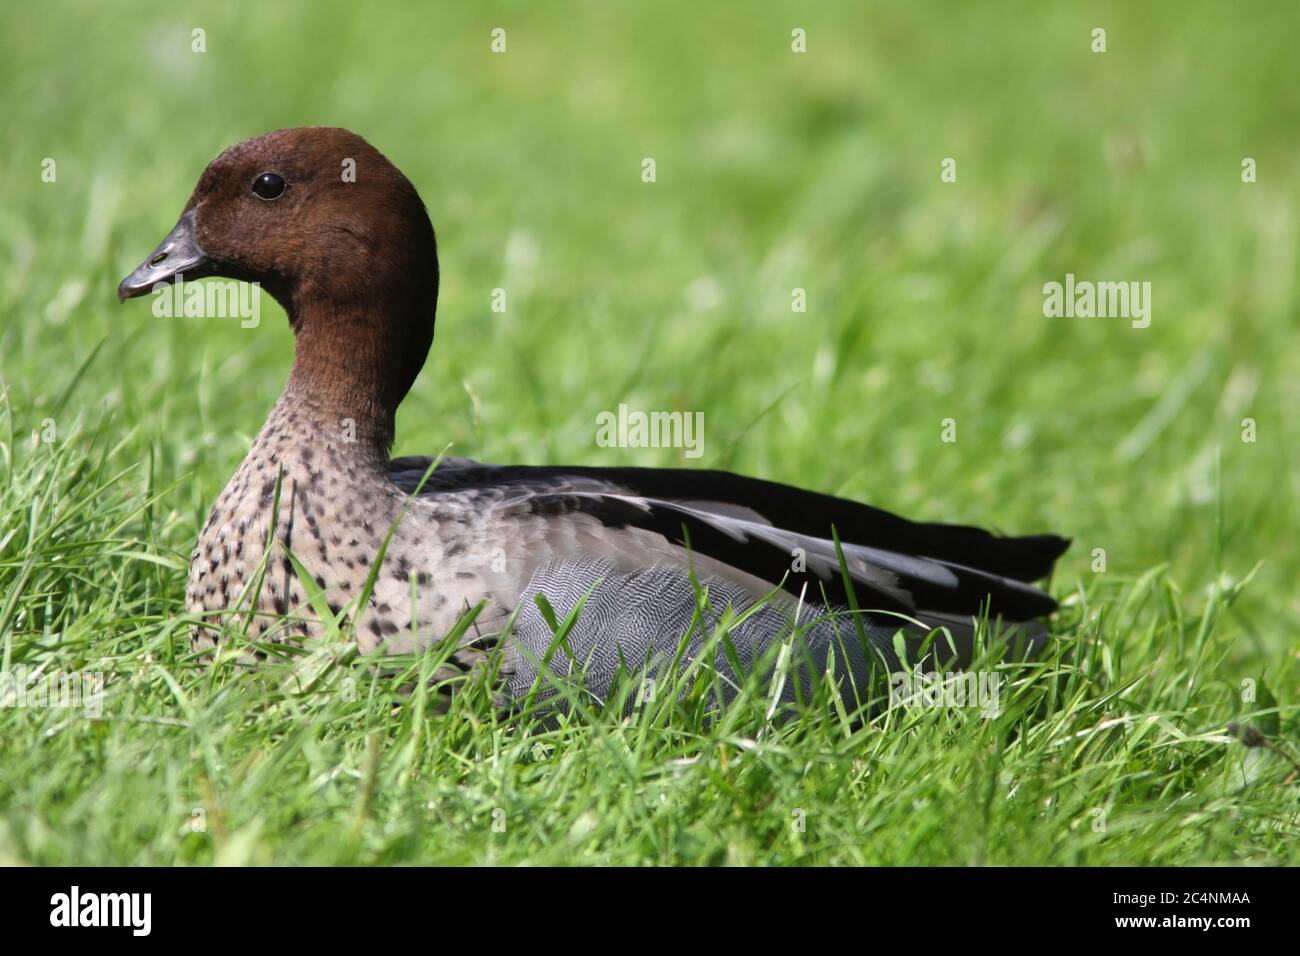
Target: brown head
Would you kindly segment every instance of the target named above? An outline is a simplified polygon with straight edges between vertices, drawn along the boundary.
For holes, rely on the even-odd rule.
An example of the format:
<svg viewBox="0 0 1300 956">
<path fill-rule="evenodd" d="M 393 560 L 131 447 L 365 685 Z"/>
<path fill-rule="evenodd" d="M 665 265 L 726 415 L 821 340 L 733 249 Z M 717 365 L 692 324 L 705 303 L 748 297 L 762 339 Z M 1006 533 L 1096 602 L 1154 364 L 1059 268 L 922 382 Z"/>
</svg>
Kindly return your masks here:
<svg viewBox="0 0 1300 956">
<path fill-rule="evenodd" d="M 327 413 L 366 422 L 384 447 L 391 441 L 392 415 L 419 373 L 432 341 L 439 282 L 434 232 L 420 197 L 407 178 L 359 135 L 339 128 L 305 127 L 275 131 L 228 148 L 205 168 L 176 226 L 142 264 L 119 284 L 119 300 L 146 294 L 161 283 L 217 276 L 258 283 L 286 309 L 296 337 L 296 360 L 288 389 Z"/>
</svg>

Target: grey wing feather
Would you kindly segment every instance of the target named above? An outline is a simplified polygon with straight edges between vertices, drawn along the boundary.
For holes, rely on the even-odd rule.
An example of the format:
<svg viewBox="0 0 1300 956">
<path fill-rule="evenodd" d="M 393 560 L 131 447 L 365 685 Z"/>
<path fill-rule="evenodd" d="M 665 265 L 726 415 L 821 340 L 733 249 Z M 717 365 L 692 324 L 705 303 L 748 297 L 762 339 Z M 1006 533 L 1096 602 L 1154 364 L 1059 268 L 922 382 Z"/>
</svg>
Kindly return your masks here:
<svg viewBox="0 0 1300 956">
<path fill-rule="evenodd" d="M 695 592 L 685 570 L 667 565 L 624 572 L 607 560 L 589 558 L 538 567 L 522 596 L 513 632 L 505 639 L 507 695 L 523 697 L 545 668 L 553 675 L 582 674 L 582 686 L 596 700 L 605 700 L 623 666 L 642 677 L 661 678 L 666 665 L 673 660 L 685 635 L 684 662 L 696 660 L 706 649 L 723 609 L 748 610 L 755 602 L 753 595 L 737 584 L 717 577 L 699 582 L 707 588 L 708 608 L 691 629 L 696 609 Z M 778 697 L 785 704 L 812 692 L 812 686 L 833 660 L 841 693 L 849 699 L 872 686 L 872 676 L 899 667 L 891 646 L 895 628 L 867 622 L 865 630 L 869 646 L 864 647 L 849 616 L 830 617 L 818 607 L 804 607 L 800 620 L 804 625 L 796 636 L 793 604 L 765 603 L 730 630 L 729 636 L 743 671 L 759 667 L 769 671 L 776 644 L 788 640 L 799 649 Z M 542 593 L 560 621 L 587 595 L 586 604 L 565 641 L 573 656 L 557 644 L 534 599 Z M 724 703 L 731 700 L 744 675 L 736 673 L 719 641 L 708 664 L 722 676 Z M 555 692 L 542 689 L 542 697 Z"/>
</svg>

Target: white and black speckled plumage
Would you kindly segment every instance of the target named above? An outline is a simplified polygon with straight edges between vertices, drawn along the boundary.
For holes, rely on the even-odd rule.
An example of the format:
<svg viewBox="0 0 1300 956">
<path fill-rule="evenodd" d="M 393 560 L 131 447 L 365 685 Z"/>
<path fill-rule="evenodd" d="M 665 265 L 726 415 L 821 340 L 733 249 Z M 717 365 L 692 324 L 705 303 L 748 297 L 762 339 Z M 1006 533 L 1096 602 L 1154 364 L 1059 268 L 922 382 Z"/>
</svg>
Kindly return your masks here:
<svg viewBox="0 0 1300 956">
<path fill-rule="evenodd" d="M 974 528 L 914 523 L 867 506 L 764 481 L 710 471 L 493 466 L 470 461 L 388 457 L 397 406 L 415 381 L 432 339 L 439 276 L 433 232 L 415 189 L 381 154 L 347 130 L 281 130 L 231 148 L 206 169 L 175 230 L 118 291 L 125 299 L 181 271 L 257 280 L 285 306 L 295 333 L 296 358 L 290 379 L 247 456 L 217 500 L 192 552 L 187 609 L 204 622 L 193 632 L 196 649 L 212 648 L 231 629 L 267 643 L 312 641 L 325 631 L 298 568 L 335 614 L 351 606 L 360 650 L 387 654 L 421 649 L 444 637 L 469 608 L 483 605 L 451 666 L 467 668 L 498 638 L 506 638 L 506 690 L 516 692 L 532 678 L 531 658 L 549 637 L 531 599 L 540 591 L 566 609 L 591 588 L 591 620 L 580 619 L 570 644 L 592 667 L 597 696 L 618 652 L 649 662 L 675 646 L 697 602 L 692 577 L 724 604 L 749 604 L 778 588 L 785 596 L 737 631 L 746 657 L 756 657 L 785 627 L 797 596 L 841 608 L 853 599 L 869 610 L 869 634 L 887 665 L 900 614 L 913 621 L 912 636 L 942 624 L 968 639 L 972 619 L 984 612 L 1041 638 L 1037 621 L 1056 607 L 1049 596 L 1028 583 L 1046 575 L 1068 542 L 1051 535 L 1004 539 Z M 287 184 L 273 202 L 249 195 L 247 184 L 271 170 Z M 338 181 L 339 158 L 359 157 L 364 174 L 351 186 Z M 386 540 L 387 547 L 368 602 L 355 606 Z M 830 631 L 816 631 L 809 645 L 825 652 L 839 639 Z M 853 595 L 846 589 L 833 536 L 838 533 Z M 870 653 L 847 651 L 852 669 L 866 667 Z"/>
</svg>

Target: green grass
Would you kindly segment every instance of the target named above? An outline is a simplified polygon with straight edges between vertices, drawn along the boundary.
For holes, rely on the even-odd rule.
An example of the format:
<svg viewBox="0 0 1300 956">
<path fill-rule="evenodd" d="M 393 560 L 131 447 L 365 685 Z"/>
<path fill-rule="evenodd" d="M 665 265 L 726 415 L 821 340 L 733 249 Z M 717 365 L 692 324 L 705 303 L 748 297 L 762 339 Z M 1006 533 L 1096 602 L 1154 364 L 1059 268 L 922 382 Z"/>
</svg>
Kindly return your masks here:
<svg viewBox="0 0 1300 956">
<path fill-rule="evenodd" d="M 134 6 L 55 2 L 0 10 L 0 99 L 8 133 L 0 163 L 0 638 L 4 668 L 104 674 L 103 714 L 35 707 L 0 709 L 0 863 L 615 863 L 1164 864 L 1300 862 L 1300 785 L 1291 777 L 1300 713 L 1297 287 L 1300 91 L 1292 81 L 1298 13 L 1279 4 L 836 4 L 474 5 L 435 11 L 339 3 Z M 271 128 L 316 123 L 351 126 L 389 155 L 421 190 L 439 233 L 444 278 L 436 351 L 398 418 L 398 453 L 453 453 L 531 463 L 678 465 L 674 451 L 597 448 L 595 415 L 618 405 L 705 412 L 705 467 L 722 467 L 862 499 L 917 517 L 1074 537 L 1051 588 L 1064 601 L 1049 658 L 1005 671 L 1002 712 L 897 708 L 859 727 L 827 705 L 772 725 L 758 683 L 724 716 L 666 694 L 631 717 L 585 711 L 550 729 L 500 718 L 478 687 L 440 713 L 424 690 L 394 707 L 398 677 L 334 648 L 254 672 L 190 660 L 182 607 L 186 558 L 207 509 L 247 448 L 287 374 L 292 343 L 278 309 L 253 330 L 232 321 L 154 318 L 146 304 L 116 305 L 114 286 L 172 225 L 203 165 L 227 144 Z M 1043 318 L 1041 286 L 1065 276 L 1153 283 L 1154 321 Z M 1274 747 L 1245 748 L 1226 731 L 1233 720 L 1262 731 Z M 494 26 L 508 29 L 508 53 L 487 52 Z M 808 30 L 808 54 L 790 53 L 792 27 Z M 807 289 L 808 313 L 791 314 L 792 288 Z M 1095 26 L 1108 29 L 1108 52 L 1089 52 Z M 494 287 L 508 289 L 509 312 L 490 311 Z M 207 30 L 207 53 L 190 53 L 192 28 Z M 1241 182 L 1242 157 L 1258 161 L 1258 182 Z M 656 158 L 657 183 L 640 182 L 642 158 Z M 940 160 L 952 156 L 959 181 L 940 182 Z M 44 158 L 57 160 L 57 182 L 40 181 Z M 1242 442 L 1242 419 L 1256 420 L 1257 441 Z"/>
</svg>

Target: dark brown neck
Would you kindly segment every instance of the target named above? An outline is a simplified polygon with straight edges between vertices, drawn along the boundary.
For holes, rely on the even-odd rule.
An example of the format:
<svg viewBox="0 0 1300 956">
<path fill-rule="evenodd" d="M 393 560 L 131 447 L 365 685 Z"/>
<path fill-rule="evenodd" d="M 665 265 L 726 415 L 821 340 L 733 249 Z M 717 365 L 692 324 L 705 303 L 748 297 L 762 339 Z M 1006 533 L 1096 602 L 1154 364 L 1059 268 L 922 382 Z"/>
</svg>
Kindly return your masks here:
<svg viewBox="0 0 1300 956">
<path fill-rule="evenodd" d="M 431 290 L 417 290 L 395 302 L 393 295 L 368 297 L 364 304 L 305 303 L 289 310 L 295 334 L 295 360 L 280 405 L 299 409 L 327 433 L 321 438 L 341 442 L 341 448 L 364 460 L 385 464 L 395 436 L 395 412 L 417 377 L 432 342 L 436 304 L 436 283 Z"/>
</svg>

